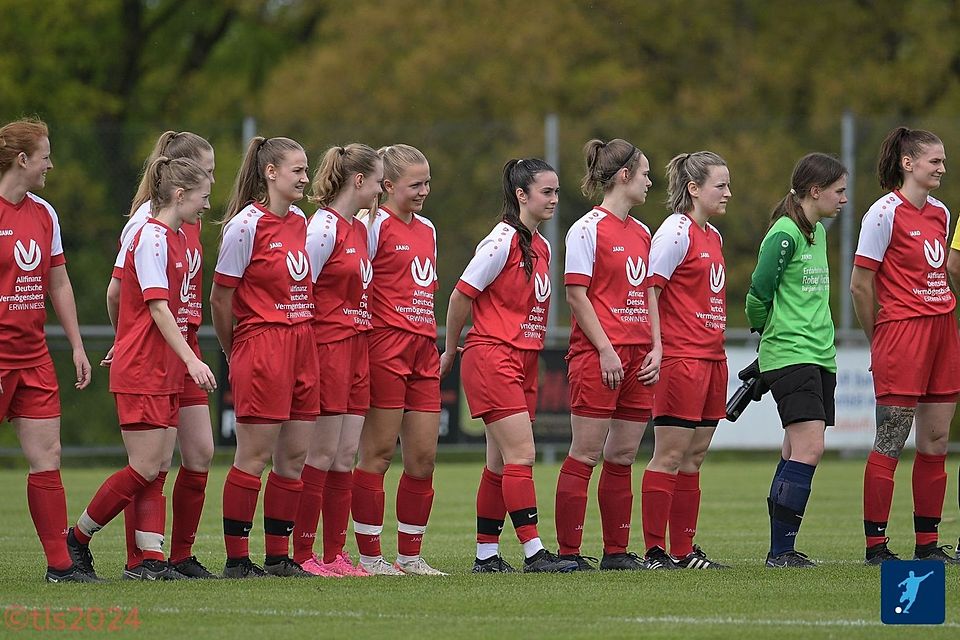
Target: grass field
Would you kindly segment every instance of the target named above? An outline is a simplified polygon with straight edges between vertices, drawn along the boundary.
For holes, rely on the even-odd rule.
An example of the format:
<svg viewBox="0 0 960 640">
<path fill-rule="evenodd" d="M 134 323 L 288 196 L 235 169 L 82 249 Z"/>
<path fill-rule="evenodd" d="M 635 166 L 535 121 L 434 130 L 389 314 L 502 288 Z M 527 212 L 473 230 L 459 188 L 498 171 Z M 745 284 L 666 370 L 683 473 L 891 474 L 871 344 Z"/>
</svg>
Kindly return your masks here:
<svg viewBox="0 0 960 640">
<path fill-rule="evenodd" d="M 703 473 L 703 505 L 697 540 L 711 556 L 734 565 L 733 570 L 545 575 L 472 575 L 475 490 L 480 464 L 441 463 L 436 474 L 437 495 L 423 553 L 433 565 L 453 574 L 447 578 L 387 578 L 133 583 L 116 580 L 104 585 L 45 585 L 42 555 L 26 509 L 23 472 L 0 470 L 0 604 L 5 609 L 0 637 L 21 637 L 25 611 L 40 610 L 39 626 L 45 626 L 46 607 L 74 618 L 88 611 L 93 629 L 82 635 L 108 634 L 140 638 L 338 637 L 353 638 L 621 637 L 670 638 L 810 637 L 863 638 L 956 638 L 960 633 L 960 571 L 947 570 L 947 623 L 937 627 L 884 627 L 879 617 L 879 570 L 862 566 L 861 504 L 862 462 L 828 459 L 819 469 L 797 547 L 824 564 L 809 571 L 773 571 L 761 566 L 769 538 L 765 499 L 775 458 L 770 459 L 723 457 L 708 461 Z M 222 570 L 223 554 L 220 520 L 220 490 L 226 467 L 217 467 L 211 474 L 208 505 L 198 537 L 197 554 L 212 570 Z M 891 548 L 906 555 L 913 550 L 909 460 L 898 471 L 898 486 L 890 528 Z M 92 547 L 100 576 L 116 579 L 122 570 L 122 527 L 117 520 L 97 535 Z M 67 469 L 63 472 L 72 520 L 111 469 Z M 538 466 L 536 471 L 544 542 L 555 545 L 552 511 L 557 466 Z M 950 477 L 941 542 L 955 544 L 960 533 L 957 503 L 956 456 L 947 461 Z M 600 555 L 599 518 L 593 498 L 584 538 L 584 554 Z M 125 613 L 136 607 L 140 626 L 124 625 L 110 633 L 111 607 Z M 634 478 L 635 501 L 633 539 L 636 551 L 641 551 L 639 466 Z M 508 523 L 501 548 L 508 560 L 520 562 L 519 546 Z M 396 551 L 390 499 L 383 540 L 386 555 Z M 263 548 L 260 510 L 250 547 L 258 554 Z M 395 488 L 397 472 L 388 475 L 388 497 Z M 99 628 L 96 608 L 105 612 L 105 622 Z"/>
</svg>

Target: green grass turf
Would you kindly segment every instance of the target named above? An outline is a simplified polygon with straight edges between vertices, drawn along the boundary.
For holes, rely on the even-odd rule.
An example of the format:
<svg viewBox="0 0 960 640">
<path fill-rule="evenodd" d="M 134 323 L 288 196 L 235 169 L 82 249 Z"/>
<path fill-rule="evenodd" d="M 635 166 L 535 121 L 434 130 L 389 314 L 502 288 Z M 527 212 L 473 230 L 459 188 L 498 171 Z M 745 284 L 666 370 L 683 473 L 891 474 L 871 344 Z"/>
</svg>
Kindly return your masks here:
<svg viewBox="0 0 960 640">
<path fill-rule="evenodd" d="M 386 578 L 134 583 L 118 581 L 123 561 L 123 528 L 117 520 L 97 535 L 92 547 L 100 575 L 115 580 L 105 585 L 49 585 L 42 582 L 43 558 L 26 508 L 23 471 L 0 471 L 0 605 L 5 611 L 0 637 L 25 637 L 11 628 L 24 618 L 18 607 L 65 612 L 69 621 L 78 615 L 69 608 L 101 608 L 111 620 L 110 607 L 139 611 L 139 628 L 124 626 L 109 635 L 142 638 L 221 638 L 260 637 L 293 638 L 629 637 L 662 638 L 813 637 L 862 638 L 913 637 L 944 638 L 960 636 L 960 571 L 950 567 L 947 574 L 947 623 L 941 627 L 884 627 L 879 620 L 879 570 L 862 565 L 861 505 L 862 461 L 826 460 L 815 478 L 814 491 L 797 547 L 824 564 L 808 571 L 774 571 L 761 567 L 769 536 L 765 500 L 776 456 L 772 459 L 724 457 L 708 460 L 703 472 L 703 497 L 698 542 L 714 557 L 735 566 L 733 570 L 545 575 L 472 575 L 475 489 L 481 465 L 449 462 L 438 467 L 435 480 L 437 495 L 423 553 L 432 565 L 454 574 L 446 578 Z M 220 528 L 220 493 L 226 467 L 216 467 L 211 474 L 209 497 L 195 551 L 212 570 L 222 569 L 223 549 Z M 902 463 L 890 528 L 891 548 L 907 556 L 912 549 L 910 462 Z M 111 469 L 65 469 L 71 523 Z M 553 492 L 559 467 L 542 465 L 536 468 L 543 540 L 553 547 Z M 959 532 L 955 457 L 948 462 L 950 477 L 941 541 L 953 544 Z M 592 496 L 582 552 L 600 555 L 599 516 Z M 392 500 L 389 496 L 383 548 L 388 558 L 396 551 Z M 635 474 L 634 549 L 642 551 L 639 494 L 641 464 Z M 508 522 L 503 538 L 504 556 L 519 566 L 521 552 Z M 256 560 L 263 545 L 259 510 L 251 545 Z M 398 473 L 388 474 L 388 496 L 394 495 Z M 166 493 L 170 493 L 175 475 L 171 473 Z M 357 557 L 352 535 L 347 544 Z"/>
</svg>

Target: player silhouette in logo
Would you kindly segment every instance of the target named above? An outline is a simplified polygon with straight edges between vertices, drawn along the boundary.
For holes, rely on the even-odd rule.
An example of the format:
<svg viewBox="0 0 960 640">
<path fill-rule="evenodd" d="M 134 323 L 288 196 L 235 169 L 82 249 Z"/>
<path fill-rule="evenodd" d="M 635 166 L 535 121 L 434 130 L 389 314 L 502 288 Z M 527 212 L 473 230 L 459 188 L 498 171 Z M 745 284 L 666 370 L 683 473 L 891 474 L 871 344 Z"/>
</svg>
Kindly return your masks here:
<svg viewBox="0 0 960 640">
<path fill-rule="evenodd" d="M 911 570 L 908 577 L 898 584 L 898 587 L 904 587 L 904 591 L 900 598 L 899 603 L 908 602 L 901 613 L 908 613 L 912 605 L 916 600 L 920 583 L 933 574 L 933 570 L 921 577 L 916 577 L 913 570 Z"/>
</svg>

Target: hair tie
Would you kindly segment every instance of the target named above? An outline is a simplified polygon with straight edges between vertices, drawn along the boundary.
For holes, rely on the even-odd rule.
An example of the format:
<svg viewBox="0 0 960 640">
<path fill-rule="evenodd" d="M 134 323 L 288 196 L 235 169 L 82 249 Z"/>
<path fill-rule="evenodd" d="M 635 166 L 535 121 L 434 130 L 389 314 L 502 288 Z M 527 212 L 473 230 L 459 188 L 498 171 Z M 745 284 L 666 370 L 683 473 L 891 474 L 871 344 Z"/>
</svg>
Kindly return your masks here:
<svg viewBox="0 0 960 640">
<path fill-rule="evenodd" d="M 794 188 L 791 188 L 789 192 L 791 195 L 796 196 L 797 194 L 797 193 Z"/>
</svg>

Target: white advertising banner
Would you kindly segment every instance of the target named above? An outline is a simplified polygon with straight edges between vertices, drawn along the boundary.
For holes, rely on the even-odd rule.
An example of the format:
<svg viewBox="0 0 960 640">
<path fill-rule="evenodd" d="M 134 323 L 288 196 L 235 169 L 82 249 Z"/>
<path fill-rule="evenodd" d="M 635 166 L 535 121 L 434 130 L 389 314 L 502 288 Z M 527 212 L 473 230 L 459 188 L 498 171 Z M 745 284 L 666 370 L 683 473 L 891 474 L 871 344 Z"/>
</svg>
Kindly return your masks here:
<svg viewBox="0 0 960 640">
<path fill-rule="evenodd" d="M 826 448 L 837 450 L 850 449 L 869 450 L 873 446 L 875 430 L 875 408 L 869 349 L 864 347 L 838 347 L 838 364 L 836 398 L 836 426 L 827 429 L 825 440 Z M 722 419 L 711 445 L 711 449 L 776 449 L 781 446 L 783 434 L 775 402 L 768 391 L 761 401 L 751 403 L 735 424 Z M 729 372 L 728 399 L 741 384 L 736 374 L 758 356 L 753 346 L 727 346 Z M 915 446 L 912 432 L 907 446 Z"/>
</svg>

